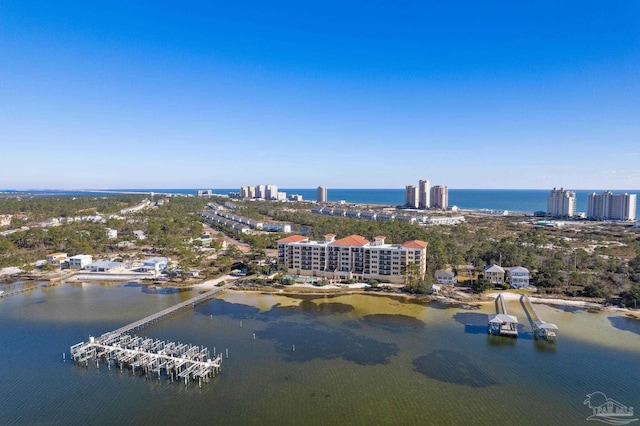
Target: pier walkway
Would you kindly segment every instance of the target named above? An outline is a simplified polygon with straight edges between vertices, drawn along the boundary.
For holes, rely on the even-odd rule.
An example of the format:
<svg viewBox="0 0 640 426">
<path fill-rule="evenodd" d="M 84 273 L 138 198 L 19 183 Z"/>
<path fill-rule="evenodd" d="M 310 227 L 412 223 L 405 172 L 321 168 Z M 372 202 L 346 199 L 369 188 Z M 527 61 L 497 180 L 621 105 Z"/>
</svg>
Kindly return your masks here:
<svg viewBox="0 0 640 426">
<path fill-rule="evenodd" d="M 545 339 L 551 341 L 555 341 L 557 338 L 557 334 L 558 328 L 555 324 L 546 322 L 541 319 L 535 310 L 528 296 L 522 295 L 520 299 L 521 304 L 533 330 L 534 338 L 539 339 Z"/>
<path fill-rule="evenodd" d="M 232 284 L 231 282 L 220 287 L 218 287 L 198 295 L 192 298 L 156 313 L 124 326 L 116 330 L 112 331 L 112 333 L 123 334 L 129 333 L 132 331 L 138 330 L 151 323 L 159 321 L 184 309 L 195 307 L 195 305 L 203 302 L 213 297 L 221 291 L 229 288 Z"/>
<path fill-rule="evenodd" d="M 234 283 L 229 283 L 205 292 L 185 301 L 112 331 L 104 334 L 97 338 L 91 336 L 88 342 L 82 342 L 70 347 L 71 360 L 77 364 L 88 366 L 90 361 L 95 362 L 97 369 L 101 361 L 106 363 L 110 370 L 112 364 L 123 370 L 125 366 L 131 369 L 133 373 L 137 371 L 147 375 L 156 373 L 160 380 L 163 371 L 172 380 L 184 380 L 185 385 L 192 381 L 198 380 L 200 385 L 221 371 L 222 354 L 214 354 L 213 359 L 207 348 L 192 345 L 156 340 L 135 336 L 130 333 L 185 309 L 194 307 L 198 304 L 212 298 L 220 292 L 230 287 Z"/>
</svg>

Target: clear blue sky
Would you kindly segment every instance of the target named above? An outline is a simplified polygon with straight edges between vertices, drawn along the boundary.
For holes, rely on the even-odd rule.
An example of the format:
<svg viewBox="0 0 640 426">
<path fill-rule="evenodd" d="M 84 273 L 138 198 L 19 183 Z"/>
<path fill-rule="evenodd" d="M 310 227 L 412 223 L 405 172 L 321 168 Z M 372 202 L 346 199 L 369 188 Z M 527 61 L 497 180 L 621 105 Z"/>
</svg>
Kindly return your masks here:
<svg viewBox="0 0 640 426">
<path fill-rule="evenodd" d="M 0 188 L 221 188 L 270 183 L 283 187 L 398 188 L 424 178 L 451 188 L 640 188 L 640 1 L 503 1 L 433 2 L 413 0 L 292 2 L 283 1 L 229 2 L 193 1 L 57 1 L 0 0 Z"/>
</svg>

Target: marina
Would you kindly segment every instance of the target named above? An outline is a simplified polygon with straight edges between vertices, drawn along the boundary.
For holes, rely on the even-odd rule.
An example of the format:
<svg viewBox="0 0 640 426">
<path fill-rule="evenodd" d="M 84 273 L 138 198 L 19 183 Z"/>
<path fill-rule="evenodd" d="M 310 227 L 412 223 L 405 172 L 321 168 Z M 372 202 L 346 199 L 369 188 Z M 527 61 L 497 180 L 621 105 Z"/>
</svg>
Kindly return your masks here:
<svg viewBox="0 0 640 426">
<path fill-rule="evenodd" d="M 97 338 L 89 336 L 89 341 L 76 344 L 70 347 L 71 359 L 75 364 L 89 366 L 89 362 L 95 362 L 97 369 L 102 360 L 110 370 L 112 364 L 119 367 L 121 371 L 126 367 L 131 369 L 132 373 L 140 372 L 146 375 L 155 374 L 160 380 L 163 372 L 171 381 L 183 380 L 185 385 L 192 381 L 198 381 L 200 386 L 221 371 L 222 354 L 214 354 L 213 360 L 208 349 L 203 347 L 154 339 L 144 338 L 129 334 L 148 325 L 162 320 L 169 316 L 188 308 L 195 308 L 196 305 L 212 298 L 221 291 L 228 288 L 230 283 L 205 292 L 183 302 L 177 304 L 110 332 L 104 334 Z"/>
</svg>

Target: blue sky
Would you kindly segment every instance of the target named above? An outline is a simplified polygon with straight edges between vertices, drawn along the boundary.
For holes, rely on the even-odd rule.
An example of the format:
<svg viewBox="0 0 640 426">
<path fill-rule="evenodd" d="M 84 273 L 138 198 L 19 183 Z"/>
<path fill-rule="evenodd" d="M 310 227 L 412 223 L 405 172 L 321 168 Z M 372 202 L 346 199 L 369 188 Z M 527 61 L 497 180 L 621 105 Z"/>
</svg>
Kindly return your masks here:
<svg viewBox="0 0 640 426">
<path fill-rule="evenodd" d="M 425 178 L 451 188 L 507 188 L 640 189 L 640 1 L 439 2 L 417 1 L 264 2 L 64 1 L 0 0 L 0 188 L 225 188 L 269 182 L 281 187 L 398 188 Z"/>
</svg>

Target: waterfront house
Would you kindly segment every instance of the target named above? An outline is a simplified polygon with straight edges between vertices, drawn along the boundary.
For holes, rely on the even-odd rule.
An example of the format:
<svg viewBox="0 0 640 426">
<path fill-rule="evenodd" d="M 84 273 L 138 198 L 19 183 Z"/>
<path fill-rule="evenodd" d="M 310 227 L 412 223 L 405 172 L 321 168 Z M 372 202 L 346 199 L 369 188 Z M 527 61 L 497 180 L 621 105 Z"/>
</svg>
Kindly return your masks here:
<svg viewBox="0 0 640 426">
<path fill-rule="evenodd" d="M 453 285 L 457 284 L 457 279 L 455 274 L 450 270 L 439 270 L 435 272 L 435 277 L 438 284 L 444 284 Z"/>
<path fill-rule="evenodd" d="M 77 255 L 73 256 L 68 259 L 69 264 L 69 268 L 74 269 L 82 269 L 88 265 L 92 263 L 93 259 L 91 255 L 84 255 L 80 254 L 82 255 Z"/>
<path fill-rule="evenodd" d="M 160 272 L 164 270 L 167 266 L 169 261 L 167 257 L 155 257 L 148 259 L 143 262 L 143 266 L 141 269 L 146 272 L 150 272 L 152 271 L 156 272 Z"/>
<path fill-rule="evenodd" d="M 92 272 L 111 272 L 117 269 L 124 267 L 124 263 L 120 262 L 96 261 L 86 266 L 85 269 L 89 270 Z"/>
<path fill-rule="evenodd" d="M 492 264 L 485 266 L 484 271 L 484 278 L 488 280 L 495 285 L 502 285 L 505 281 L 505 271 L 502 267 Z"/>
<path fill-rule="evenodd" d="M 67 253 L 57 252 L 59 253 L 53 253 L 45 256 L 46 263 L 52 265 L 56 266 L 60 268 L 64 268 L 68 266 L 68 260 Z"/>
<path fill-rule="evenodd" d="M 530 282 L 529 270 L 525 268 L 520 266 L 506 268 L 508 280 L 511 288 L 517 289 L 520 288 L 529 288 Z"/>
</svg>

